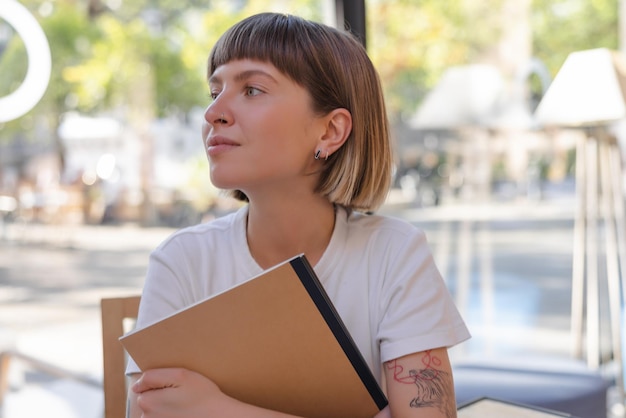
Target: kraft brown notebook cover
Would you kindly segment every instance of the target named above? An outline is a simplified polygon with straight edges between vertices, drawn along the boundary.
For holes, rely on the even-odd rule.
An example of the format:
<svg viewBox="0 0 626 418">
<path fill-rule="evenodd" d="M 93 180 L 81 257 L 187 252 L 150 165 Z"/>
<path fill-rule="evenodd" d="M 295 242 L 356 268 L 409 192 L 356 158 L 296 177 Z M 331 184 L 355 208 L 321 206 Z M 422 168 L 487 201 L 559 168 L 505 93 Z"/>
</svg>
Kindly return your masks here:
<svg viewBox="0 0 626 418">
<path fill-rule="evenodd" d="M 388 403 L 385 397 L 304 255 L 300 255 L 284 262 L 241 284 L 178 312 L 152 325 L 132 332 L 121 338 L 124 347 L 142 370 L 164 367 L 182 367 L 197 371 L 215 381 L 224 393 L 245 402 L 267 408 L 310 418 L 371 418 Z"/>
</svg>

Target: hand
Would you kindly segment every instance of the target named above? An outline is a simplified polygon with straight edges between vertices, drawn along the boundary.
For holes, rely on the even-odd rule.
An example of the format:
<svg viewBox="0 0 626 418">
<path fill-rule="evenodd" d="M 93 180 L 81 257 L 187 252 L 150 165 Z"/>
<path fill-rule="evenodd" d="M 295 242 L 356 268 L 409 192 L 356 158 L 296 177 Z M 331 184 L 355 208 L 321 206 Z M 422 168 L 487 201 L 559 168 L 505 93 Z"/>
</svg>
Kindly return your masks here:
<svg viewBox="0 0 626 418">
<path fill-rule="evenodd" d="M 180 368 L 166 368 L 162 369 L 147 370 L 132 387 L 132 391 L 137 394 L 137 404 L 143 413 L 142 418 L 163 418 L 168 417 L 187 418 L 221 416 L 225 416 L 224 412 L 227 408 L 230 398 L 222 393 L 215 383 L 209 379 L 195 372 Z"/>
</svg>

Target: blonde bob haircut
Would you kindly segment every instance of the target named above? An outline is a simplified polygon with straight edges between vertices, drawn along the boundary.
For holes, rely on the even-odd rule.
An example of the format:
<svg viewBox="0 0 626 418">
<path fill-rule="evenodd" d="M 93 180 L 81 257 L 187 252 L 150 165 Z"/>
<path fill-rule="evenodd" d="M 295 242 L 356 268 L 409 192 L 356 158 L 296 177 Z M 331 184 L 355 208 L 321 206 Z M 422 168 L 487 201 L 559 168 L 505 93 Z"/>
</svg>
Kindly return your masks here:
<svg viewBox="0 0 626 418">
<path fill-rule="evenodd" d="M 220 66 L 237 59 L 252 59 L 271 63 L 280 71 L 311 93 L 313 112 L 323 115 L 337 108 L 345 108 L 352 114 L 352 131 L 343 146 L 324 161 L 316 191 L 325 196 L 332 202 L 350 209 L 369 211 L 377 209 L 385 200 L 391 183 L 393 160 L 386 110 L 379 77 L 363 46 L 354 36 L 347 32 L 291 15 L 270 13 L 262 13 L 247 18 L 234 25 L 222 35 L 211 51 L 208 64 L 208 77 Z M 248 200 L 242 191 L 234 191 L 234 196 L 241 200 Z"/>
</svg>

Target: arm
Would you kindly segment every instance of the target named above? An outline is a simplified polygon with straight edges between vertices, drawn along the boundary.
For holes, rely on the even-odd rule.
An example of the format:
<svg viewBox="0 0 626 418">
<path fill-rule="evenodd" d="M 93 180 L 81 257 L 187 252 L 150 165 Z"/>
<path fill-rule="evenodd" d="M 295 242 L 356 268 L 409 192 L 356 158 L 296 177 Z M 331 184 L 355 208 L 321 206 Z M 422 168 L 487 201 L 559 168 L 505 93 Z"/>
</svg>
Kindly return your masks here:
<svg viewBox="0 0 626 418">
<path fill-rule="evenodd" d="M 274 411 L 271 411 L 240 402 L 223 394 L 215 384 L 199 374 L 183 369 L 154 369 L 141 374 L 132 375 L 129 393 L 129 407 L 127 418 L 146 418 L 162 416 L 193 417 L 209 418 L 214 417 L 226 418 L 230 417 L 287 418 L 293 416 Z M 384 365 L 389 405 L 374 418 L 456 418 L 456 404 L 451 369 L 446 348 L 441 348 L 412 354 L 388 362 Z"/>
<path fill-rule="evenodd" d="M 457 418 L 456 403 L 451 367 L 446 348 L 438 348 L 408 355 L 385 363 L 384 367 L 387 384 L 387 390 L 390 416 L 394 418 Z M 383 417 L 380 413 L 376 418 Z"/>
<path fill-rule="evenodd" d="M 131 376 L 131 386 L 129 392 L 129 410 L 126 415 L 130 418 L 154 418 L 174 416 L 178 418 L 238 418 L 242 417 L 259 418 L 296 418 L 291 415 L 265 409 L 241 402 L 222 393 L 212 381 L 197 373 L 181 368 L 147 370 L 145 373 Z"/>
</svg>

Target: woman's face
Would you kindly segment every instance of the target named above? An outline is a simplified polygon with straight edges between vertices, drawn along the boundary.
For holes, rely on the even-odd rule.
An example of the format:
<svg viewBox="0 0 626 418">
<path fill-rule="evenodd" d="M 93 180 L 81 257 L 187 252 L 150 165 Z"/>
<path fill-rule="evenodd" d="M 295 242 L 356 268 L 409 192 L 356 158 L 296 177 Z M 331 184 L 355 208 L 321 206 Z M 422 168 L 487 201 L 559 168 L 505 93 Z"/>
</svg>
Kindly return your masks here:
<svg viewBox="0 0 626 418">
<path fill-rule="evenodd" d="M 311 108 L 311 99 L 308 92 L 269 63 L 246 59 L 232 61 L 218 67 L 210 77 L 209 86 L 213 101 L 206 109 L 202 132 L 210 165 L 211 180 L 218 188 L 242 190 L 250 199 L 255 192 L 300 190 L 303 184 L 308 184 L 312 191 L 317 177 L 310 174 L 315 170 L 314 154 L 317 142 L 324 132 L 324 119 L 314 114 Z"/>
</svg>

